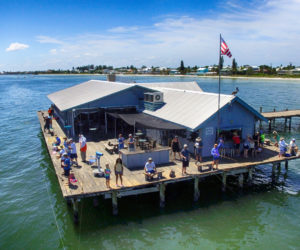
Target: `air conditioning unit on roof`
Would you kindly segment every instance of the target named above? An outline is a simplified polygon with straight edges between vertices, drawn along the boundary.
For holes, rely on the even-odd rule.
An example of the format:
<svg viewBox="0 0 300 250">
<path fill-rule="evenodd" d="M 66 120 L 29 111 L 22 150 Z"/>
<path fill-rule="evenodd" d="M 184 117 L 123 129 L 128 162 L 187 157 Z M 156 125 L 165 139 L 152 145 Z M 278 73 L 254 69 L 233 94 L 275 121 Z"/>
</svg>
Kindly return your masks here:
<svg viewBox="0 0 300 250">
<path fill-rule="evenodd" d="M 161 92 L 146 92 L 148 93 L 144 93 L 144 101 L 154 103 L 162 103 L 163 101 L 163 93 Z"/>
</svg>

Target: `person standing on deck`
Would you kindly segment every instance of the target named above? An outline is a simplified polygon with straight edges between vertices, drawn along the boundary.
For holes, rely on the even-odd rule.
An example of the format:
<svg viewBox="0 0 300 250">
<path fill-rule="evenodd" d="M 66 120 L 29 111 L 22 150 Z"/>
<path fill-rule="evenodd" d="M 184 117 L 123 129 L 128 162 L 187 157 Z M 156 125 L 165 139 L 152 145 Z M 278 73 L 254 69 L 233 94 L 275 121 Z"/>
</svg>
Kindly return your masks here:
<svg viewBox="0 0 300 250">
<path fill-rule="evenodd" d="M 184 148 L 182 150 L 180 154 L 181 155 L 182 163 L 182 175 L 186 175 L 187 174 L 186 169 L 188 166 L 189 168 L 189 159 L 190 151 L 188 149 L 188 145 L 186 144 L 184 144 Z"/>
<path fill-rule="evenodd" d="M 121 182 L 121 186 L 124 187 L 123 184 L 122 175 L 123 177 L 123 167 L 122 160 L 121 158 L 117 158 L 116 161 L 114 168 L 116 179 L 116 186 L 119 187 L 121 187 L 118 184 L 118 177 L 119 177 Z"/>
<path fill-rule="evenodd" d="M 298 151 L 298 148 L 295 142 L 295 138 L 293 138 L 290 142 L 290 152 L 291 156 L 296 156 Z"/>
<path fill-rule="evenodd" d="M 86 155 L 87 147 L 86 138 L 82 135 L 84 134 L 79 134 L 80 151 L 82 162 L 86 162 Z"/>
<path fill-rule="evenodd" d="M 78 159 L 76 145 L 74 141 L 72 140 L 74 139 L 70 139 L 70 147 L 69 145 L 70 153 L 70 157 L 72 162 L 74 158 L 75 159 L 77 166 L 78 164 L 77 157 Z"/>
<path fill-rule="evenodd" d="M 133 134 L 129 134 L 128 143 L 128 148 L 130 152 L 134 151 L 135 150 L 134 145 L 135 140 L 134 139 L 132 135 Z"/>
<path fill-rule="evenodd" d="M 220 141 L 219 144 L 214 144 L 214 146 L 211 151 L 211 155 L 213 156 L 212 169 L 216 169 L 217 171 L 220 157 L 219 149 L 222 145 L 223 141 Z M 216 165 L 216 168 L 214 168 L 214 165 Z"/>
<path fill-rule="evenodd" d="M 64 166 L 63 164 L 64 168 L 64 174 L 65 176 L 69 176 L 71 167 L 71 162 L 69 157 L 66 153 L 64 156 Z"/>
<path fill-rule="evenodd" d="M 276 132 L 278 131 L 273 131 L 273 137 L 275 140 L 275 145 L 274 143 L 275 147 L 278 147 L 280 139 L 280 137 L 278 133 Z"/>
<path fill-rule="evenodd" d="M 285 155 L 285 154 L 287 150 L 287 146 L 288 146 L 284 140 L 283 136 L 282 138 L 281 136 L 280 141 L 278 147 L 279 145 L 279 158 Z"/>
<path fill-rule="evenodd" d="M 197 137 L 196 140 L 196 142 L 194 146 L 195 147 L 195 151 L 196 161 L 198 161 L 202 162 L 202 153 L 203 143 L 201 138 L 199 137 Z"/>
<path fill-rule="evenodd" d="M 237 133 L 236 131 L 233 135 L 232 139 L 234 143 L 235 154 L 236 156 L 240 156 L 240 141 L 241 143 L 240 137 Z"/>
<path fill-rule="evenodd" d="M 120 150 L 123 149 L 124 149 L 124 142 L 125 140 L 123 136 L 121 135 L 123 134 L 119 134 L 118 142 L 118 146 L 119 156 L 119 158 L 121 154 Z"/>
<path fill-rule="evenodd" d="M 174 156 L 174 159 L 173 160 L 177 159 L 176 158 L 176 153 L 178 153 L 179 154 L 179 158 L 181 157 L 180 155 L 180 144 L 178 138 L 178 136 L 176 136 L 172 139 L 171 146 Z"/>
</svg>

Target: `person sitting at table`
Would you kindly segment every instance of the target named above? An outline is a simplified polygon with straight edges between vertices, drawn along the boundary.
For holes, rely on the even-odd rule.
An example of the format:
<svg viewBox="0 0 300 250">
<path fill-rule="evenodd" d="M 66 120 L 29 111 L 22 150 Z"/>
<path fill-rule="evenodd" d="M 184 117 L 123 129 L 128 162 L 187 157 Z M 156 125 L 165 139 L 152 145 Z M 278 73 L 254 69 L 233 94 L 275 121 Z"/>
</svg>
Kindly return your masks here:
<svg viewBox="0 0 300 250">
<path fill-rule="evenodd" d="M 61 140 L 59 136 L 55 135 L 56 139 L 55 144 L 55 146 L 60 146 L 61 142 Z"/>
<path fill-rule="evenodd" d="M 128 143 L 128 150 L 131 152 L 135 150 L 135 145 L 134 147 L 135 140 L 132 135 L 133 134 L 129 134 Z"/>
<path fill-rule="evenodd" d="M 120 150 L 123 149 L 124 149 L 124 140 L 125 140 L 123 136 L 121 135 L 123 134 L 119 134 L 118 143 L 118 147 L 119 157 L 121 153 Z"/>
<path fill-rule="evenodd" d="M 147 176 L 151 179 L 153 179 L 154 175 L 158 172 L 156 172 L 156 168 L 155 164 L 152 159 L 151 156 L 146 163 L 145 166 L 145 168 L 144 168 L 146 176 Z"/>
</svg>

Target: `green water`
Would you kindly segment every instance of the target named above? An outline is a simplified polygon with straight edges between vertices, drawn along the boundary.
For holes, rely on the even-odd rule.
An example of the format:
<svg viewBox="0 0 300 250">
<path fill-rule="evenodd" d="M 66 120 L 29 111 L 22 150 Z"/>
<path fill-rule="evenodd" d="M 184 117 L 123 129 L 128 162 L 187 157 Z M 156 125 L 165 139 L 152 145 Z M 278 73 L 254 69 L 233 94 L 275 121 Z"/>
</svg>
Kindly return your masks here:
<svg viewBox="0 0 300 250">
<path fill-rule="evenodd" d="M 258 167 L 254 174 L 254 185 L 241 191 L 236 186 L 236 180 L 232 178 L 229 182 L 228 191 L 224 194 L 220 191 L 221 187 L 219 179 L 211 178 L 200 184 L 201 196 L 197 203 L 193 202 L 193 183 L 183 183 L 179 185 L 169 185 L 167 188 L 165 209 L 160 209 L 158 193 L 119 199 L 119 215 L 115 217 L 111 215 L 111 207 L 110 200 L 99 199 L 99 206 L 94 208 L 92 199 L 83 200 L 79 205 L 80 223 L 77 227 L 73 223 L 72 211 L 64 201 L 43 140 L 36 114 L 37 110 L 46 109 L 50 103 L 46 96 L 50 93 L 90 79 L 105 79 L 99 76 L 0 76 L 0 137 L 2 144 L 0 158 L 0 249 L 55 249 L 59 248 L 74 249 L 242 249 L 300 249 L 300 227 L 300 160 L 290 161 L 288 173 L 283 167 L 276 184 L 272 184 L 270 166 Z M 238 85 L 240 90 L 239 96 L 258 110 L 261 105 L 266 110 L 287 108 L 292 109 L 299 108 L 300 82 L 284 80 L 235 80 L 225 79 L 222 85 L 222 93 L 231 93 Z M 124 77 L 119 80 L 130 82 L 179 81 L 176 77 Z M 217 79 L 180 78 L 184 81 L 197 80 L 203 90 L 217 92 Z M 295 137 L 300 144 L 299 119 L 293 119 L 293 132 L 283 134 L 288 138 Z"/>
</svg>

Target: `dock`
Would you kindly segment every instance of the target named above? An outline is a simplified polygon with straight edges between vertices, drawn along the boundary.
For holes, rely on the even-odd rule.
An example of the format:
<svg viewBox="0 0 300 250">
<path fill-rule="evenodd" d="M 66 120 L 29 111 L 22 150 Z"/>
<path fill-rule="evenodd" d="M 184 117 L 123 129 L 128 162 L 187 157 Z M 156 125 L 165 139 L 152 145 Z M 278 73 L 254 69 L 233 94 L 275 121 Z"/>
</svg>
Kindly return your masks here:
<svg viewBox="0 0 300 250">
<path fill-rule="evenodd" d="M 262 112 L 262 107 L 260 108 L 260 112 L 269 122 L 269 131 L 270 131 L 275 128 L 275 120 L 278 119 L 283 118 L 285 119 L 284 124 L 284 130 L 286 131 L 287 127 L 290 132 L 291 130 L 292 122 L 292 118 L 295 117 L 300 117 L 300 110 L 291 110 L 285 109 L 287 110 L 276 111 L 276 109 L 275 109 L 271 112 Z M 288 126 L 287 124 L 288 122 Z"/>
<path fill-rule="evenodd" d="M 111 189 L 107 188 L 105 182 L 105 178 L 95 177 L 92 171 L 97 167 L 81 162 L 80 153 L 78 159 L 79 167 L 73 166 L 71 171 L 79 182 L 68 185 L 68 179 L 62 174 L 64 172 L 59 159 L 52 149 L 52 145 L 55 140 L 54 134 L 62 138 L 66 135 L 57 122 L 53 119 L 52 126 L 55 133 L 52 135 L 43 131 L 44 125 L 43 113 L 48 113 L 45 111 L 38 111 L 37 113 L 40 123 L 42 132 L 58 181 L 62 194 L 66 201 L 73 204 L 74 216 L 74 220 L 78 218 L 78 203 L 82 198 L 104 196 L 104 199 L 112 199 L 112 210 L 113 214 L 118 214 L 118 199 L 124 197 L 134 195 L 157 192 L 160 198 L 160 206 L 165 207 L 165 192 L 167 185 L 178 182 L 187 181 L 194 181 L 194 200 L 196 201 L 200 198 L 199 181 L 209 176 L 215 175 L 219 176 L 222 181 L 222 190 L 226 191 L 226 177 L 232 175 L 237 176 L 239 185 L 242 188 L 245 183 L 251 184 L 254 168 L 259 165 L 270 165 L 274 174 L 276 168 L 281 162 L 285 163 L 286 169 L 288 166 L 288 161 L 299 158 L 299 156 L 278 158 L 278 148 L 271 145 L 265 146 L 263 152 L 256 157 L 245 159 L 241 157 L 235 158 L 226 157 L 221 159 L 218 170 L 210 170 L 211 160 L 209 159 L 200 164 L 203 170 L 199 171 L 199 167 L 194 159 L 191 159 L 189 168 L 187 169 L 188 175 L 182 176 L 181 171 L 181 161 L 178 159 L 169 163 L 157 167 L 158 171 L 163 172 L 163 178 L 150 181 L 145 180 L 144 170 L 130 170 L 124 167 L 123 183 L 124 187 L 117 187 L 115 184 L 115 177 L 113 167 L 119 154 L 111 154 L 105 150 L 105 144 L 107 144 L 107 140 L 95 141 L 91 141 L 87 142 L 87 159 L 91 156 L 95 156 L 95 152 L 102 152 L 101 163 L 101 167 L 108 163 L 112 171 L 111 178 Z M 174 171 L 176 176 L 172 178 L 169 176 L 170 171 Z M 80 144 L 76 143 L 78 154 Z"/>
</svg>

